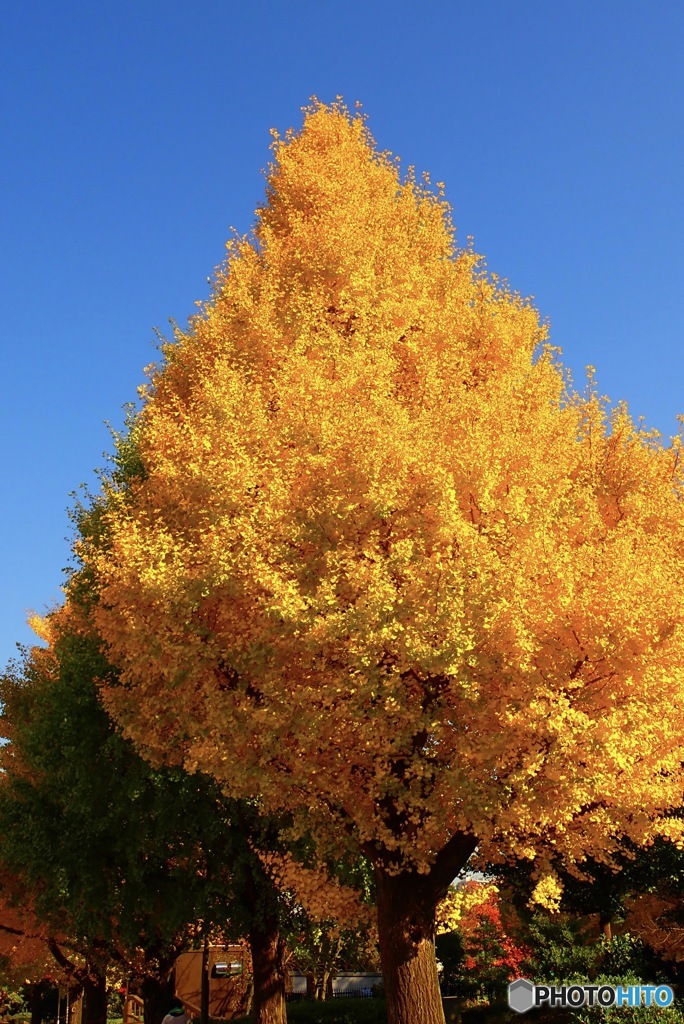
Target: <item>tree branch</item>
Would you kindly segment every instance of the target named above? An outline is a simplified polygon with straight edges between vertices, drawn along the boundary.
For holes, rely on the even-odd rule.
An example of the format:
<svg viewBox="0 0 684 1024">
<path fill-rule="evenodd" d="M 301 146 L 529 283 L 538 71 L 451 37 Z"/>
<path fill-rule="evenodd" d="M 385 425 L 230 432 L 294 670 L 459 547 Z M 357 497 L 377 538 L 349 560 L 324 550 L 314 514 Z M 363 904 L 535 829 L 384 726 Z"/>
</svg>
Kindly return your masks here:
<svg viewBox="0 0 684 1024">
<path fill-rule="evenodd" d="M 477 839 L 474 835 L 461 832 L 456 832 L 438 854 L 433 865 L 426 879 L 428 885 L 438 900 L 444 896 L 454 878 L 465 865 L 477 846 Z"/>
<path fill-rule="evenodd" d="M 0 923 L 0 931 L 2 931 L 14 935 L 30 939 L 36 939 L 41 937 L 39 936 L 30 934 L 23 930 L 14 928 L 10 926 Z"/>
<path fill-rule="evenodd" d="M 63 952 L 55 940 L 48 937 L 45 941 L 51 953 L 58 964 L 66 972 L 69 977 L 73 977 L 82 984 L 88 978 L 88 971 L 84 968 L 80 968 L 70 960 Z"/>
</svg>

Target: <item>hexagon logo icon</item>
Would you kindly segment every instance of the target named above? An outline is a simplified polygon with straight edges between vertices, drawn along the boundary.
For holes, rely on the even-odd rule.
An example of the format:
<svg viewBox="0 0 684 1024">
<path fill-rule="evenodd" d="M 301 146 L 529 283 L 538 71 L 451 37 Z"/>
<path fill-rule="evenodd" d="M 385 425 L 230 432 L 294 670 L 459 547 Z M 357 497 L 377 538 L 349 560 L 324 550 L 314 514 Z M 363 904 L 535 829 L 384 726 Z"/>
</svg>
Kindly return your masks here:
<svg viewBox="0 0 684 1024">
<path fill-rule="evenodd" d="M 508 1004 L 510 1008 L 519 1013 L 524 1013 L 531 1009 L 534 1005 L 534 985 L 527 979 L 520 978 L 509 984 L 508 989 Z"/>
</svg>

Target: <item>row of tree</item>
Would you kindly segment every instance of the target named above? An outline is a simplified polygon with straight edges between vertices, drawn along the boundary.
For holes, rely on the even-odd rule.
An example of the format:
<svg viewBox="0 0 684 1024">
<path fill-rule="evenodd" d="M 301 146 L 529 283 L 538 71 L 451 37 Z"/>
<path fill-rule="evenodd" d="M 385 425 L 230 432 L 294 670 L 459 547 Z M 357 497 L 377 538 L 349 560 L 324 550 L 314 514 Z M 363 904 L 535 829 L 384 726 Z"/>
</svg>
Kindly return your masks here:
<svg viewBox="0 0 684 1024">
<path fill-rule="evenodd" d="M 637 849 L 660 837 L 681 841 L 684 798 L 684 532 L 681 436 L 666 443 L 632 421 L 623 405 L 610 411 L 591 383 L 582 396 L 574 390 L 532 306 L 487 274 L 473 250 L 457 250 L 444 194 L 406 177 L 342 105 L 313 104 L 299 133 L 276 139 L 266 198 L 252 236 L 232 241 L 209 303 L 164 348 L 98 497 L 77 512 L 76 564 L 63 609 L 48 619 L 59 645 L 67 634 L 103 662 L 91 671 L 105 708 L 155 773 L 178 770 L 213 780 L 210 800 L 228 799 L 288 849 L 268 848 L 271 873 L 277 860 L 293 886 L 310 890 L 311 872 L 335 862 L 372 865 L 389 1024 L 444 1024 L 434 950 L 436 907 L 476 849 L 482 862 L 531 861 L 538 894 L 560 892 L 562 877 L 589 859 L 612 867 L 626 842 Z M 252 936 L 256 976 L 277 950 L 276 932 L 266 925 L 263 937 Z M 226 838 L 209 834 L 199 870 L 213 878 Z M 281 1024 L 285 1007 L 272 1001 L 259 1020 Z M 237 896 L 250 891 L 246 873 Z"/>
<path fill-rule="evenodd" d="M 278 885 L 267 860 L 283 853 L 283 823 L 262 817 L 255 802 L 225 798 L 214 779 L 176 767 L 149 765 L 113 725 L 99 698 L 98 685 L 112 671 L 93 637 L 76 633 L 54 616 L 48 650 L 36 647 L 0 681 L 0 700 L 3 706 L 0 790 L 0 898 L 5 906 L 0 917 L 0 933 L 39 943 L 34 952 L 37 982 L 51 969 L 72 992 L 84 991 L 85 1024 L 104 1024 L 107 978 L 113 973 L 131 983 L 144 999 L 146 1024 L 158 1024 L 171 1005 L 170 971 L 179 953 L 206 938 L 249 941 L 252 956 L 256 1020 L 268 1018 L 283 999 L 288 950 L 298 954 L 294 963 L 313 978 L 344 958 L 373 955 L 364 945 L 371 938 L 368 927 L 352 934 L 339 925 L 333 935 L 318 915 L 312 918 L 284 885 Z M 316 945 L 334 939 L 336 946 L 316 961 Z M 355 922 L 353 905 L 337 914 Z M 325 887 L 325 875 L 316 878 Z"/>
</svg>

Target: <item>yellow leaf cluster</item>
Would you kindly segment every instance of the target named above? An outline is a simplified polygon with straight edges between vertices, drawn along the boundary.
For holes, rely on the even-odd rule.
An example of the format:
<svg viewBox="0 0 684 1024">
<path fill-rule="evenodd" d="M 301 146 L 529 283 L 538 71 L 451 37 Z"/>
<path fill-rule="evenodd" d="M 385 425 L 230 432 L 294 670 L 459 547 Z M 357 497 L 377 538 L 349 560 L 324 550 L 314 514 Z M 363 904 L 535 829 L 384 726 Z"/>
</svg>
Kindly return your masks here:
<svg viewBox="0 0 684 1024">
<path fill-rule="evenodd" d="M 560 904 L 563 891 L 563 886 L 556 874 L 552 872 L 547 872 L 542 875 L 537 882 L 531 894 L 530 904 L 539 906 L 553 913 L 557 912 L 560 908 Z"/>
<path fill-rule="evenodd" d="M 259 852 L 260 859 L 280 892 L 291 892 L 313 921 L 334 921 L 346 927 L 371 927 L 374 915 L 371 906 L 363 903 L 357 890 L 343 884 L 331 877 L 323 865 L 308 868 L 295 860 L 289 853 Z"/>
<path fill-rule="evenodd" d="M 471 882 L 463 885 L 451 887 L 446 895 L 438 904 L 436 910 L 436 934 L 442 934 L 456 930 L 464 915 L 470 911 L 486 903 L 492 895 L 498 893 L 498 887 L 492 883 L 481 883 Z"/>
<path fill-rule="evenodd" d="M 36 613 L 29 615 L 27 620 L 28 624 L 36 635 L 43 641 L 48 644 L 52 643 L 53 633 L 53 628 L 49 616 L 41 616 Z"/>
</svg>

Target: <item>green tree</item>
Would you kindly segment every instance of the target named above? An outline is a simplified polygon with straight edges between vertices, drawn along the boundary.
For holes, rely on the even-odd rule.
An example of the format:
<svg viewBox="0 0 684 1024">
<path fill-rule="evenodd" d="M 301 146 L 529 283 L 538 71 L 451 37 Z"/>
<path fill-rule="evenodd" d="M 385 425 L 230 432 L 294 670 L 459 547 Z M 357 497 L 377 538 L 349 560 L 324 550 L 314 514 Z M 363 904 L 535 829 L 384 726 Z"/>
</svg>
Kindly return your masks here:
<svg viewBox="0 0 684 1024">
<path fill-rule="evenodd" d="M 146 1022 L 157 1024 L 168 1008 L 172 993 L 166 980 L 177 954 L 190 943 L 199 926 L 250 935 L 258 977 L 261 945 L 283 946 L 278 936 L 281 901 L 250 842 L 268 839 L 263 821 L 247 804 L 226 800 L 216 782 L 200 774 L 188 775 L 181 767 L 151 767 L 114 728 L 100 701 L 96 682 L 112 672 L 95 639 L 62 627 L 48 650 L 33 649 L 0 680 L 0 699 L 3 705 L 2 731 L 8 741 L 0 751 L 3 772 L 0 787 L 0 863 L 20 875 L 31 892 L 36 916 L 70 935 L 73 948 L 86 954 L 85 970 L 73 964 L 62 945 L 55 948 L 63 969 L 92 980 L 91 1007 L 98 1006 L 93 1020 L 104 1019 L 104 973 L 110 962 L 137 978 L 145 1003 Z"/>
</svg>

